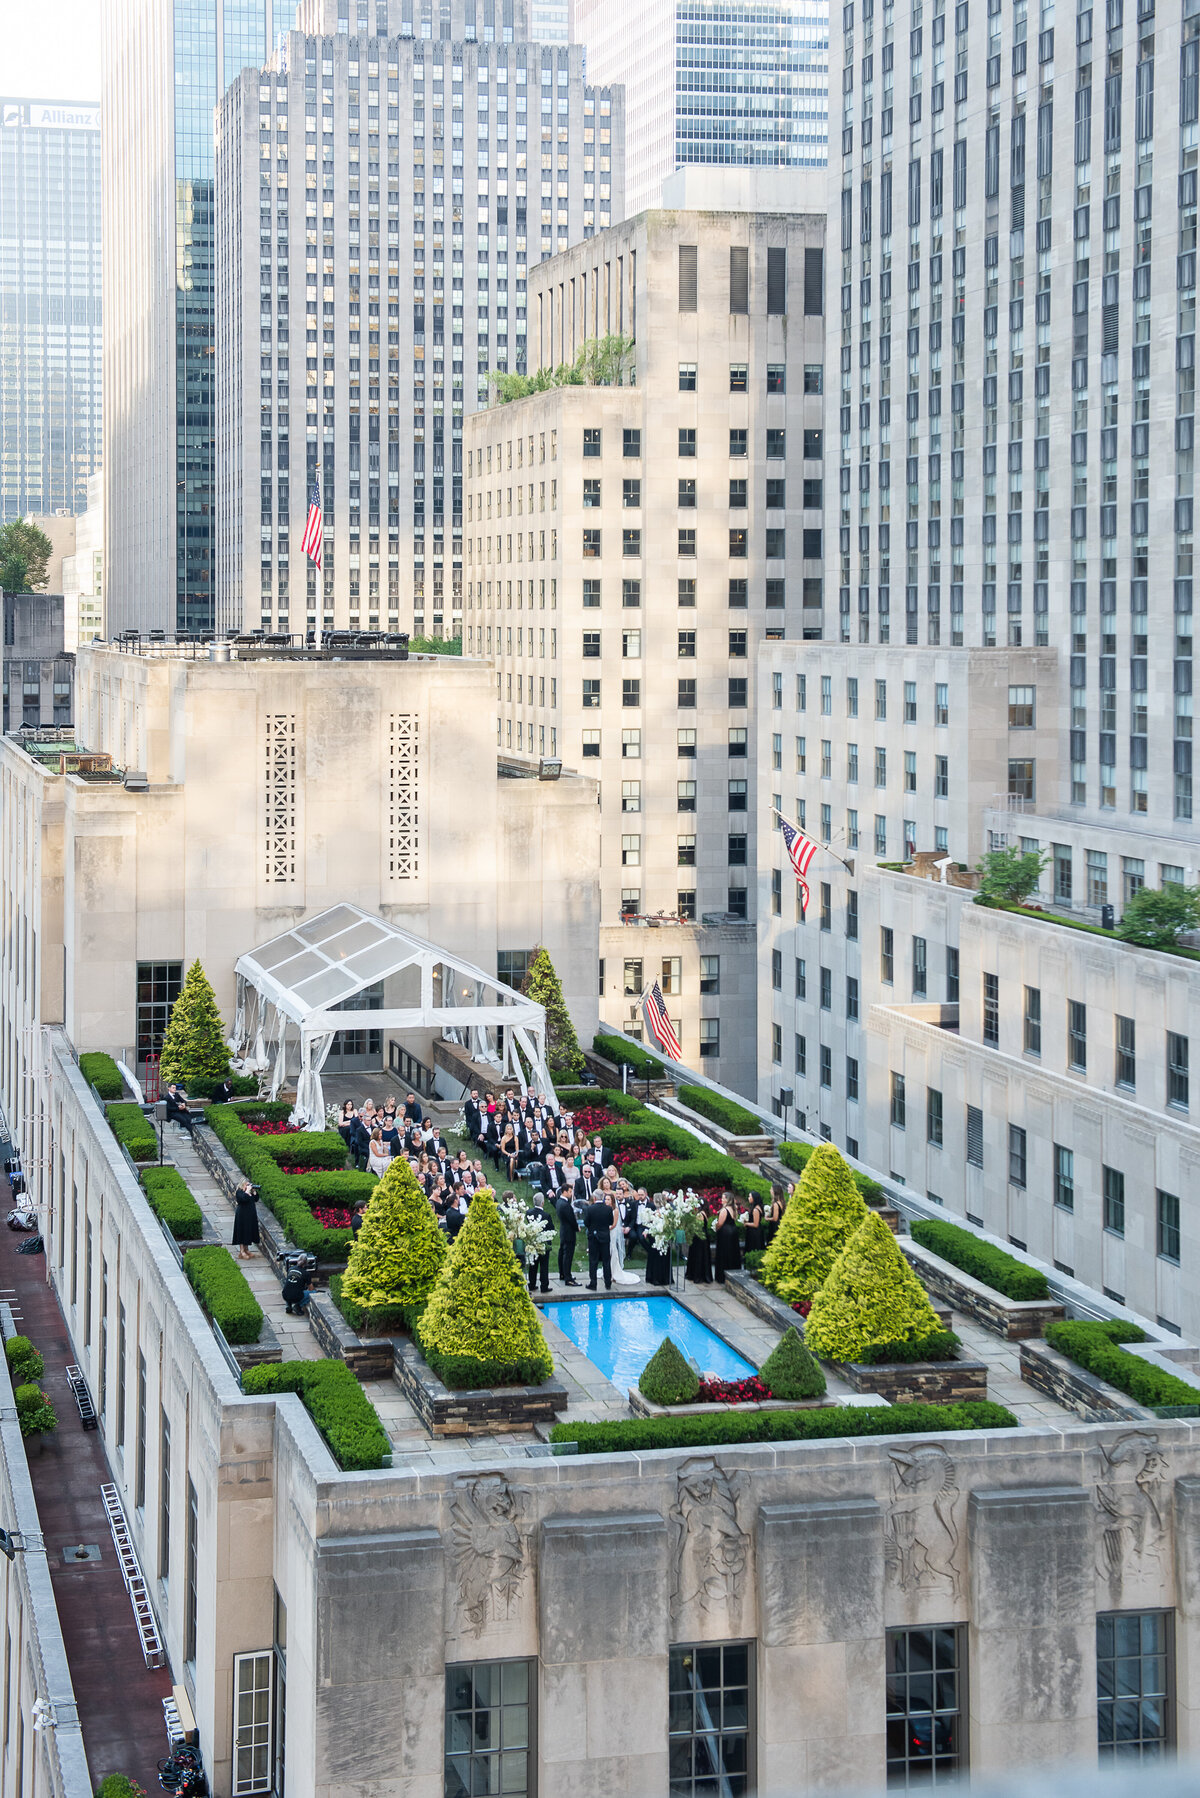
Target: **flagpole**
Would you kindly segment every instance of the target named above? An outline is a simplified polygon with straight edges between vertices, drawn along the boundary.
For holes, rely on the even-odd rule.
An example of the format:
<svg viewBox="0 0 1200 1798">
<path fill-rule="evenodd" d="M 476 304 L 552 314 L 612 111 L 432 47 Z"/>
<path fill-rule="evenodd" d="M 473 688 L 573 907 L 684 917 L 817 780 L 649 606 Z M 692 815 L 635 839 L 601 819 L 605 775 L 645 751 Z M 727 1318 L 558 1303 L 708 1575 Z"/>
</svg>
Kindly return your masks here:
<svg viewBox="0 0 1200 1798">
<path fill-rule="evenodd" d="M 816 843 L 816 847 L 836 860 L 853 876 L 854 872 L 854 863 L 837 854 L 830 845 L 816 842 L 816 839 L 810 838 L 808 840 Z M 784 814 L 775 806 L 772 810 L 773 815 L 787 823 L 791 824 L 791 820 L 785 818 Z M 800 826 L 792 825 L 792 829 L 800 829 Z M 806 837 L 808 832 L 802 832 Z"/>
<path fill-rule="evenodd" d="M 319 652 L 323 645 L 323 505 L 322 502 L 322 561 L 317 570 L 314 645 L 315 650 Z M 318 459 L 314 472 L 314 483 L 320 488 L 321 463 Z"/>
</svg>

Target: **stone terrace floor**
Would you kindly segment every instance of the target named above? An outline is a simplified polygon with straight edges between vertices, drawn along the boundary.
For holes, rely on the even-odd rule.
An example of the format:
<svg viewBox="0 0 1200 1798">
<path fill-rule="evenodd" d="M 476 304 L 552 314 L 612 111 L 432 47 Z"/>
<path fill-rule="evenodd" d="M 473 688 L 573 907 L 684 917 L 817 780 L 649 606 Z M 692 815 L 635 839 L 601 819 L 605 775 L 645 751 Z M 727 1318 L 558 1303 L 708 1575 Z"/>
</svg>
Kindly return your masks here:
<svg viewBox="0 0 1200 1798">
<path fill-rule="evenodd" d="M 546 1452 L 532 1430 L 463 1439 L 431 1439 L 398 1385 L 390 1379 L 363 1382 L 393 1444 L 394 1462 L 427 1467 L 455 1466 Z M 988 1363 L 989 1397 L 1011 1409 L 1023 1425 L 1077 1423 L 1074 1414 L 1020 1381 L 1018 1349 L 955 1313 L 952 1323 L 968 1356 Z M 546 1337 L 556 1364 L 557 1376 L 568 1389 L 569 1407 L 561 1416 L 573 1421 L 595 1421 L 629 1416 L 627 1396 L 612 1385 L 555 1324 L 553 1299 L 542 1306 Z M 757 1367 L 779 1339 L 773 1327 L 755 1316 L 721 1285 L 686 1286 L 686 1296 L 697 1315 Z M 284 1359 L 320 1357 L 321 1351 L 304 1318 L 287 1315 L 277 1277 L 261 1254 L 241 1266 L 278 1339 Z M 182 1127 L 167 1125 L 165 1143 L 168 1155 L 187 1183 L 219 1240 L 230 1243 L 234 1207 L 217 1186 Z M 641 1281 L 619 1289 L 626 1296 L 662 1294 Z M 851 1389 L 829 1374 L 830 1397 L 849 1397 Z M 562 1291 L 552 1262 L 552 1294 Z"/>
</svg>

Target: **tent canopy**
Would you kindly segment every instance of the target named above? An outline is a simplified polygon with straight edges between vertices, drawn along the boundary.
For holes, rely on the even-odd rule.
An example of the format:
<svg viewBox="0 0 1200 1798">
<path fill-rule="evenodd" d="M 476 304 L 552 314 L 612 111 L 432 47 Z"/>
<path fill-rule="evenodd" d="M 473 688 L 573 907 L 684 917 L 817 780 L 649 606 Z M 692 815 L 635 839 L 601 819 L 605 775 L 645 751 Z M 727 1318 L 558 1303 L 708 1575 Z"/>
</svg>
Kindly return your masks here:
<svg viewBox="0 0 1200 1798">
<path fill-rule="evenodd" d="M 266 1041 L 274 1042 L 273 1093 L 283 1078 L 289 1025 L 299 1035 L 301 1056 L 296 1112 L 309 1122 L 324 1118 L 319 1071 L 339 1029 L 434 1030 L 470 1046 L 476 1058 L 494 1063 L 500 1073 L 513 1072 L 524 1089 L 526 1077 L 518 1047 L 535 1082 L 547 1095 L 553 1092 L 545 1056 L 545 1008 L 456 954 L 345 901 L 302 922 L 239 957 L 235 965 L 237 980 L 235 1047 L 240 1054 L 252 1042 L 255 1061 L 267 1062 Z M 350 1009 L 358 993 L 399 975 L 397 1002 L 380 1009 Z M 503 1053 L 498 1052 L 500 1026 L 504 1026 Z"/>
</svg>

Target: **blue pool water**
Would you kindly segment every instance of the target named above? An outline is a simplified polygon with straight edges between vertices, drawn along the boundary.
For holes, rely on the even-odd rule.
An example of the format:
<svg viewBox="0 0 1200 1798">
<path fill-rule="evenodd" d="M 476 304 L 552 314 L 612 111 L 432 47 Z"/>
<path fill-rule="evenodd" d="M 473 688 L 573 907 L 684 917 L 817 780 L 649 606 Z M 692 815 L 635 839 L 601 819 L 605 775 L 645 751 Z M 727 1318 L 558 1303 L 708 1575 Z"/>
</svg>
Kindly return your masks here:
<svg viewBox="0 0 1200 1798">
<path fill-rule="evenodd" d="M 641 1373 L 660 1343 L 669 1335 L 685 1357 L 693 1361 L 702 1373 L 730 1380 L 744 1379 L 758 1371 L 670 1296 L 556 1303 L 546 1307 L 546 1315 L 552 1318 L 584 1355 L 622 1392 L 636 1384 Z"/>
</svg>

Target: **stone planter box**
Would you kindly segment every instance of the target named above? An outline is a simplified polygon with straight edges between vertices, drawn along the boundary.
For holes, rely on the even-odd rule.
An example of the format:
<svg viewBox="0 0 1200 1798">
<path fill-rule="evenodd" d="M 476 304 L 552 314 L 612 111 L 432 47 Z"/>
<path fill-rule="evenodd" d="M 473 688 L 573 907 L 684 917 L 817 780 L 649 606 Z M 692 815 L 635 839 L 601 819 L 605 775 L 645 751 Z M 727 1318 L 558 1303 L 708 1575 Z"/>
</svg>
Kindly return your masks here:
<svg viewBox="0 0 1200 1798">
<path fill-rule="evenodd" d="M 661 1108 L 682 1123 L 698 1130 L 720 1146 L 723 1152 L 747 1166 L 755 1166 L 774 1147 L 774 1139 L 767 1135 L 738 1136 L 702 1114 L 687 1107 L 685 1103 L 676 1098 L 665 1100 Z"/>
<path fill-rule="evenodd" d="M 245 1177 L 218 1139 L 209 1130 L 195 1132 L 193 1140 L 201 1160 L 227 1197 L 232 1200 L 233 1194 Z M 282 1256 L 295 1251 L 295 1245 L 288 1242 L 274 1215 L 263 1202 L 258 1207 L 260 1245 L 264 1256 L 278 1276 L 282 1279 Z M 318 1258 L 317 1276 L 327 1278 L 333 1273 L 345 1273 L 346 1260 L 325 1260 Z"/>
<path fill-rule="evenodd" d="M 229 1344 L 230 1351 L 238 1365 L 243 1368 L 269 1363 L 279 1363 L 282 1359 L 281 1346 L 269 1320 L 264 1317 L 258 1343 L 241 1345 Z"/>
<path fill-rule="evenodd" d="M 950 1304 L 954 1308 L 1010 1342 L 1040 1337 L 1048 1323 L 1061 1320 L 1065 1314 L 1063 1305 L 1050 1300 L 1016 1301 L 999 1293 L 906 1237 L 899 1245 L 928 1291 Z"/>
<path fill-rule="evenodd" d="M 833 1371 L 858 1393 L 875 1392 L 892 1404 L 915 1402 L 941 1404 L 988 1399 L 986 1363 L 958 1359 L 944 1362 L 875 1364 L 831 1364 Z"/>
<path fill-rule="evenodd" d="M 387 1379 L 393 1373 L 393 1338 L 363 1338 L 351 1328 L 336 1307 L 329 1293 L 313 1291 L 310 1295 L 306 1313 L 310 1330 L 326 1357 L 343 1359 L 360 1380 Z"/>
<path fill-rule="evenodd" d="M 620 1090 L 622 1086 L 622 1069 L 592 1051 L 584 1051 L 585 1064 L 596 1079 L 599 1087 Z M 648 1095 L 655 1102 L 674 1097 L 676 1085 L 671 1078 L 657 1079 L 651 1078 Z M 629 1091 L 632 1096 L 642 1099 L 646 1097 L 646 1083 L 644 1077 L 635 1075 L 632 1068 L 629 1072 Z"/>
<path fill-rule="evenodd" d="M 455 1391 L 446 1387 L 424 1360 L 413 1343 L 403 1339 L 394 1340 L 394 1378 L 432 1436 L 492 1435 L 552 1423 L 556 1412 L 567 1410 L 568 1394 L 565 1387 L 552 1378 L 543 1385 Z"/>
<path fill-rule="evenodd" d="M 664 1407 L 652 1403 L 635 1387 L 627 1390 L 630 1406 L 635 1415 L 646 1417 L 706 1416 L 726 1412 L 793 1411 L 852 1406 L 861 1407 L 889 1402 L 874 1392 L 848 1398 L 826 1397 L 815 1399 L 790 1401 L 773 1399 L 759 1402 L 746 1402 L 733 1404 L 701 1403 Z"/>
<path fill-rule="evenodd" d="M 1071 1410 L 1087 1422 L 1108 1422 L 1124 1420 L 1156 1420 L 1153 1412 L 1075 1363 L 1043 1341 L 1021 1341 L 1019 1352 L 1020 1374 L 1025 1383 Z"/>
<path fill-rule="evenodd" d="M 752 1276 L 744 1271 L 731 1271 L 726 1274 L 726 1289 L 758 1317 L 783 1331 L 793 1326 L 804 1334 L 804 1319 Z M 952 1327 L 950 1309 L 934 1304 L 933 1308 L 941 1327 L 948 1330 Z"/>
</svg>

